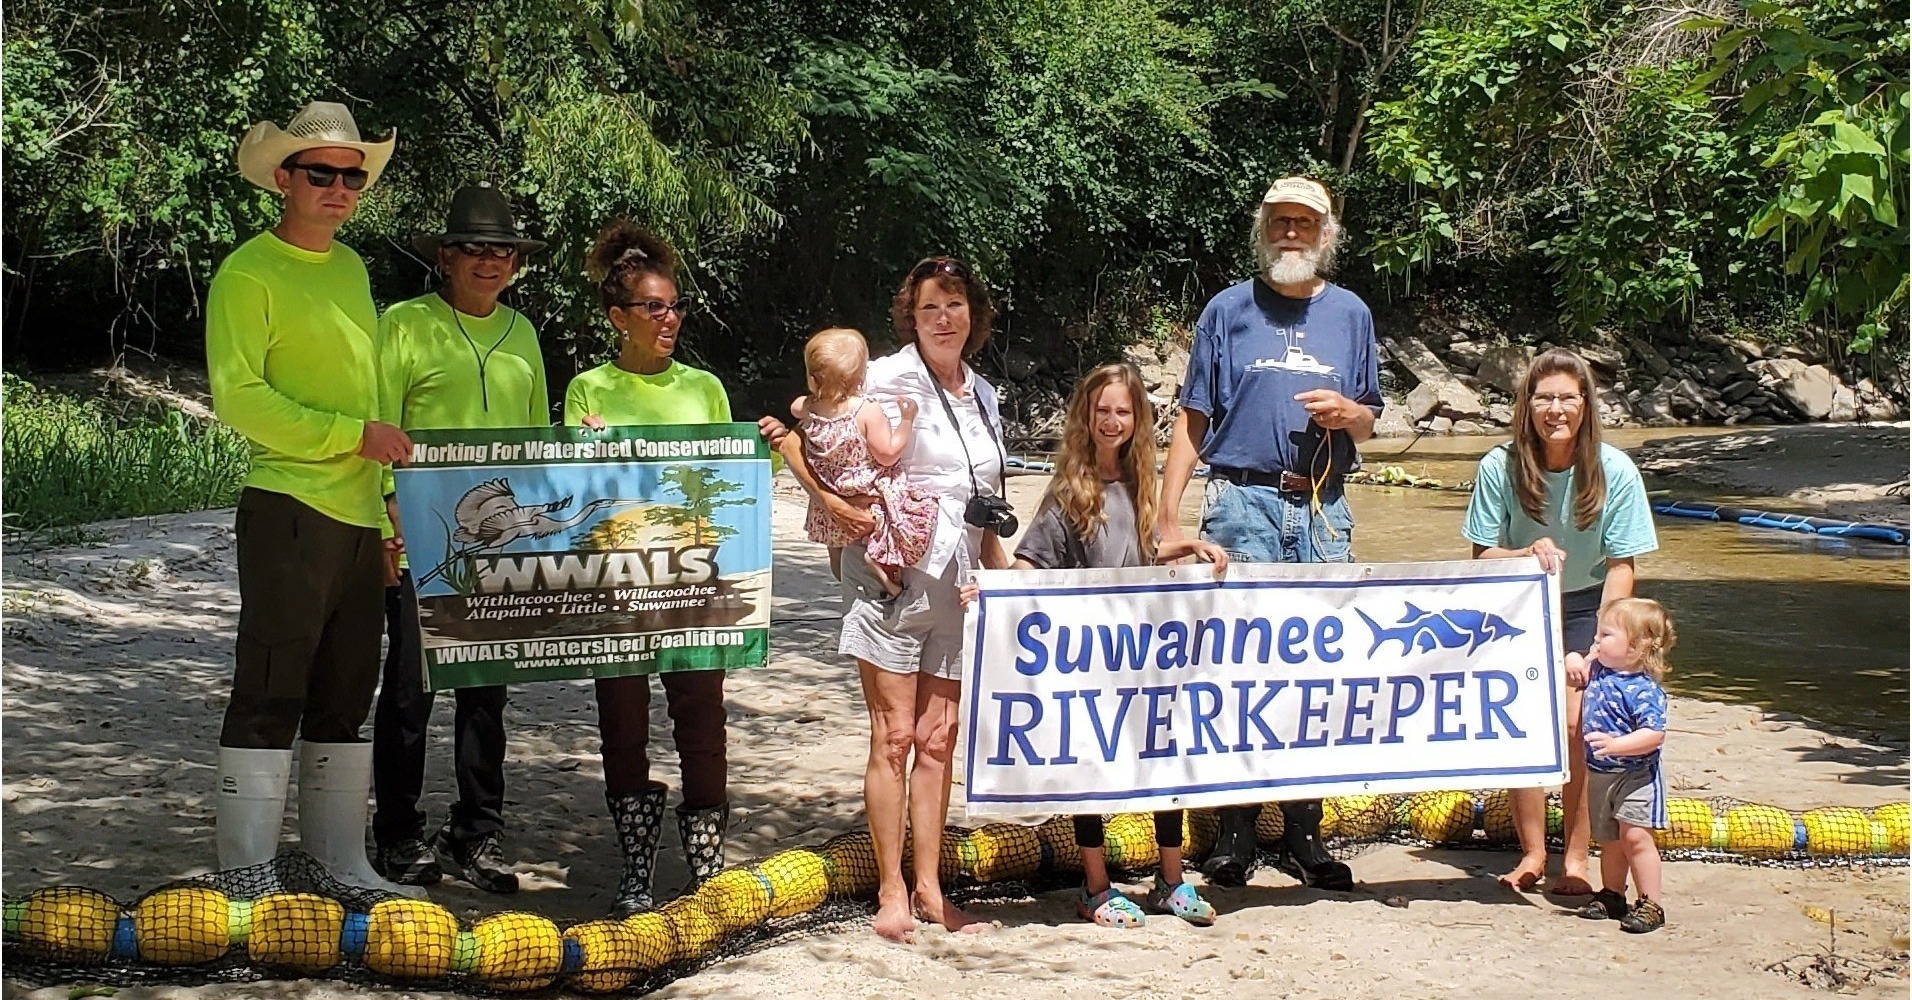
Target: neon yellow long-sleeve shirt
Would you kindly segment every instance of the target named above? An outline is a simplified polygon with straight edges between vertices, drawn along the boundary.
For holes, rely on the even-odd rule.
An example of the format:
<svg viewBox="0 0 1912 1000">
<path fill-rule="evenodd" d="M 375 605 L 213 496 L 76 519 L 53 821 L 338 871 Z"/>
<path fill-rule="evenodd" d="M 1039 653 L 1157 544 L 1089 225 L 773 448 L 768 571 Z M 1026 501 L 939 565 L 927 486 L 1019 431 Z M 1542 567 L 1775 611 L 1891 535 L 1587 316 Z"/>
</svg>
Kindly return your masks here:
<svg viewBox="0 0 1912 1000">
<path fill-rule="evenodd" d="M 391 306 L 379 321 L 380 413 L 404 430 L 545 426 L 551 423 L 545 368 L 535 328 L 528 319 L 501 304 L 483 318 L 456 313 L 442 295 L 432 293 Z"/>
<path fill-rule="evenodd" d="M 584 416 L 597 414 L 610 426 L 727 423 L 732 420 L 728 397 L 719 379 L 711 373 L 672 361 L 664 372 L 654 375 L 642 375 L 620 369 L 613 361 L 576 375 L 566 391 L 564 420 L 567 425 L 580 425 Z"/>
<path fill-rule="evenodd" d="M 251 441 L 252 468 L 245 485 L 290 496 L 343 523 L 378 528 L 384 521 L 380 465 L 356 455 L 365 423 L 379 417 L 376 347 L 377 316 L 364 263 L 352 249 L 336 242 L 323 254 L 297 248 L 266 231 L 238 247 L 221 264 L 208 291 L 206 328 L 208 369 L 216 416 Z"/>
</svg>

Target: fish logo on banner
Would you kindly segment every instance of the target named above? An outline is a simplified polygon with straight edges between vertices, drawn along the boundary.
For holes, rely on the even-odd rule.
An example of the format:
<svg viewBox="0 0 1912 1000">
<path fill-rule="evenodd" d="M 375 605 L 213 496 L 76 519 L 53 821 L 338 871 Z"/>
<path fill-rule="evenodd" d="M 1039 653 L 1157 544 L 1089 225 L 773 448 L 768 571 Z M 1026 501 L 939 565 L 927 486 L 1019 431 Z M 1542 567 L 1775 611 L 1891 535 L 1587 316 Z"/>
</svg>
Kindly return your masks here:
<svg viewBox="0 0 1912 1000">
<path fill-rule="evenodd" d="M 1383 626 L 1364 611 L 1355 610 L 1371 631 L 1374 640 L 1367 653 L 1371 659 L 1385 642 L 1401 642 L 1400 655 L 1406 656 L 1416 648 L 1424 653 L 1436 649 L 1464 649 L 1469 657 L 1486 643 L 1501 639 L 1509 639 L 1524 634 L 1526 630 L 1513 626 L 1498 615 L 1470 609 L 1450 609 L 1436 612 L 1424 611 L 1411 602 L 1406 602 L 1404 614 L 1393 627 Z"/>
</svg>

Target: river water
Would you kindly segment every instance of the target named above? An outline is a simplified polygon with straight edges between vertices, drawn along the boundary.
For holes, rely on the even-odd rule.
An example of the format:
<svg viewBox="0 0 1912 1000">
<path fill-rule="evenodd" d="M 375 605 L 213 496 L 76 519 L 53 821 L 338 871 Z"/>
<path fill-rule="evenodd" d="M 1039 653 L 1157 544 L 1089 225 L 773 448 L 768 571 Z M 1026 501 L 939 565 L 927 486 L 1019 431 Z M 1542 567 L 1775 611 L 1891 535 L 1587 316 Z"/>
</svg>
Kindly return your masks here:
<svg viewBox="0 0 1912 1000">
<path fill-rule="evenodd" d="M 1769 710 L 1802 716 L 1828 726 L 1888 736 L 1895 743 L 1906 742 L 1908 710 L 1908 635 L 1912 625 L 1907 548 L 1868 541 L 1848 541 L 1687 519 L 1655 517 L 1660 549 L 1638 560 L 1638 593 L 1665 603 L 1679 632 L 1666 687 L 1677 694 L 1757 704 Z M 1459 534 L 1468 497 L 1465 492 L 1349 485 L 1357 560 L 1387 562 L 1469 558 L 1471 547 Z M 1410 445 L 1406 439 L 1377 440 L 1362 447 L 1364 464 L 1371 472 L 1389 464 L 1451 484 L 1473 479 L 1479 456 L 1504 438 L 1428 436 Z M 1724 495 L 1709 488 L 1648 476 L 1649 494 L 1684 500 L 1728 502 L 1760 509 L 1787 509 L 1785 502 Z M 1708 433 L 1688 428 L 1606 431 L 1605 440 L 1626 450 L 1656 438 Z M 1202 494 L 1196 483 L 1181 514 L 1186 525 L 1197 523 Z"/>
</svg>

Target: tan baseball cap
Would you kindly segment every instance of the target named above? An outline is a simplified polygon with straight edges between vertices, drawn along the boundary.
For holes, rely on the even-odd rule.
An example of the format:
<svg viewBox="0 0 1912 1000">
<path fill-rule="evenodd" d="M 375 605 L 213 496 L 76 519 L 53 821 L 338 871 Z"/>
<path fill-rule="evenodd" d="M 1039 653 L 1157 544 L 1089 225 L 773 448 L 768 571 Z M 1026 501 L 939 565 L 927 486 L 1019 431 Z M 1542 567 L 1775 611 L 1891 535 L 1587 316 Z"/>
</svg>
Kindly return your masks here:
<svg viewBox="0 0 1912 1000">
<path fill-rule="evenodd" d="M 1264 196 L 1263 203 L 1294 203 L 1310 208 L 1324 215 L 1332 215 L 1332 201 L 1328 190 L 1321 182 L 1302 176 L 1289 176 L 1275 181 Z"/>
</svg>

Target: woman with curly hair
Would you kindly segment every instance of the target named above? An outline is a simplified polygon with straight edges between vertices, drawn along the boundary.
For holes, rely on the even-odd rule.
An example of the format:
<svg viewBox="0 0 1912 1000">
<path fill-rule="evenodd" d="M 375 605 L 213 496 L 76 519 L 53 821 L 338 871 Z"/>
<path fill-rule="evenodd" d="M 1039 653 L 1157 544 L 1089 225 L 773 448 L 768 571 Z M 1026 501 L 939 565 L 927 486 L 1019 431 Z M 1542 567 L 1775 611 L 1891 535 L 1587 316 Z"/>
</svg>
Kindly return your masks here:
<svg viewBox="0 0 1912 1000">
<path fill-rule="evenodd" d="M 676 286 L 679 256 L 668 243 L 625 219 L 602 231 L 586 263 L 597 284 L 600 304 L 620 339 L 615 359 L 576 376 L 565 393 L 565 423 L 590 427 L 729 423 L 733 419 L 727 395 L 717 376 L 673 359 L 683 321 L 694 302 Z M 653 907 L 653 864 L 663 822 L 667 787 L 650 779 L 648 749 L 651 676 L 638 674 L 595 681 L 607 799 L 623 855 L 623 870 L 611 912 L 621 917 Z M 690 877 L 687 892 L 723 869 L 723 845 L 728 816 L 724 671 L 696 670 L 660 674 L 680 761 L 684 797 L 676 815 Z M 764 417 L 758 426 L 773 448 L 779 445 L 785 429 L 775 418 Z"/>
</svg>

